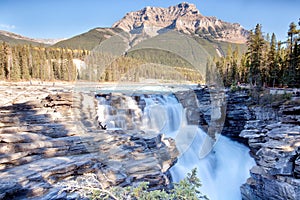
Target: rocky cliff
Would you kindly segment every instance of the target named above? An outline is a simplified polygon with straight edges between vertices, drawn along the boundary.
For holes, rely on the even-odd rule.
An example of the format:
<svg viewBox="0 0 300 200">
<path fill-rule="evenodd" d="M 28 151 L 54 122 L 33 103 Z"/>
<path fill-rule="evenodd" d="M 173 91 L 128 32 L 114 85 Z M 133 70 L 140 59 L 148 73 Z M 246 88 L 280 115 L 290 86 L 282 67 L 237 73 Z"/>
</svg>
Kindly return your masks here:
<svg viewBox="0 0 300 200">
<path fill-rule="evenodd" d="M 300 101 L 296 99 L 297 100 L 286 101 L 268 108 L 256 106 L 254 107 L 253 112 L 255 115 L 255 120 L 249 120 L 245 126 L 245 129 L 241 132 L 240 136 L 248 139 L 248 143 L 253 157 L 255 158 L 257 165 L 250 170 L 251 176 L 241 188 L 243 199 L 296 199 L 300 199 L 300 106 Z"/>
<path fill-rule="evenodd" d="M 108 131 L 100 129 L 95 119 L 97 103 L 93 94 L 78 92 L 74 92 L 69 88 L 27 86 L 25 87 L 0 87 L 1 104 L 0 113 L 0 199 L 79 199 L 84 198 L 82 188 L 95 187 L 102 189 L 115 185 L 124 186 L 143 181 L 149 182 L 152 189 L 167 188 L 170 183 L 167 172 L 171 165 L 176 161 L 178 153 L 173 140 L 164 138 L 160 135 L 147 135 L 141 132 Z"/>
<path fill-rule="evenodd" d="M 250 171 L 251 177 L 241 187 L 242 198 L 246 200 L 256 199 L 261 200 L 267 199 L 278 200 L 289 199 L 296 200 L 300 199 L 300 105 L 300 101 L 298 97 L 294 97 L 290 100 L 279 99 L 267 105 L 255 103 L 249 94 L 248 90 L 234 92 L 226 91 L 226 120 L 225 118 L 222 134 L 247 145 L 250 149 L 250 153 L 257 163 Z M 182 103 L 187 110 L 187 119 L 190 124 L 197 124 L 206 130 L 211 121 L 211 109 L 212 111 L 211 91 L 207 88 L 192 91 L 177 93 L 177 97 Z"/>
<path fill-rule="evenodd" d="M 152 7 L 147 7 L 141 10 L 134 12 L 127 13 L 124 17 L 113 25 L 114 28 L 119 28 L 127 32 L 134 33 L 142 33 L 152 36 L 171 30 L 176 30 L 188 34 L 196 34 L 202 37 L 210 37 L 219 40 L 238 43 L 245 43 L 249 32 L 236 23 L 231 23 L 225 22 L 214 17 L 209 17 L 203 16 L 195 6 L 195 5 L 187 3 L 180 3 L 180 4 L 166 8 Z"/>
<path fill-rule="evenodd" d="M 248 120 L 254 119 L 255 117 L 248 105 L 252 101 L 247 91 L 233 92 L 227 91 L 224 99 L 217 106 L 221 107 L 225 115 L 222 119 L 222 126 L 221 131 L 222 134 L 242 143 L 247 144 L 247 139 L 238 136 L 243 129 Z M 214 104 L 212 101 L 214 96 L 219 99 L 222 95 L 217 94 L 212 90 L 208 88 L 201 88 L 203 89 L 198 89 L 176 93 L 176 96 L 186 109 L 186 116 L 189 124 L 198 125 L 202 127 L 206 131 L 208 131 L 208 127 L 211 126 L 212 109 L 216 106 Z"/>
</svg>

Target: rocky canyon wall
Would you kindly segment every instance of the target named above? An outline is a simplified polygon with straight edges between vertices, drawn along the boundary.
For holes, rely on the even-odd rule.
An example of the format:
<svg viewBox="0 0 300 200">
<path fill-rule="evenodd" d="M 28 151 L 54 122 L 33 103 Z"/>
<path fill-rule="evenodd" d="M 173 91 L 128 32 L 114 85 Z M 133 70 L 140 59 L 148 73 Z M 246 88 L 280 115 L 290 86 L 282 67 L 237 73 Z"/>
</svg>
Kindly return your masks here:
<svg viewBox="0 0 300 200">
<path fill-rule="evenodd" d="M 292 200 L 300 199 L 300 102 L 299 97 L 292 97 L 292 99 L 280 99 L 268 104 L 257 104 L 251 97 L 248 90 L 234 92 L 226 91 L 226 116 L 222 133 L 232 139 L 243 143 L 249 147 L 251 156 L 255 159 L 256 165 L 250 171 L 251 177 L 241 187 L 242 198 L 247 200 L 258 199 L 294 199 Z M 211 101 L 211 93 L 208 87 L 187 92 L 179 92 L 175 95 L 187 110 L 186 114 L 189 123 L 198 125 L 205 129 L 210 125 L 210 120 L 212 106 Z"/>
</svg>

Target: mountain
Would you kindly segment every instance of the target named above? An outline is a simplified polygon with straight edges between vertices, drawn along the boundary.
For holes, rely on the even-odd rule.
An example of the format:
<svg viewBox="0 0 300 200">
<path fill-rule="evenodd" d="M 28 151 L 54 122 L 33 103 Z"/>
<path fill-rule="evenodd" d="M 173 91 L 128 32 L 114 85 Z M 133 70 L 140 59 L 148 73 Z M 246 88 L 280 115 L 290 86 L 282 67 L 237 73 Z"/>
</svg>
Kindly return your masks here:
<svg viewBox="0 0 300 200">
<path fill-rule="evenodd" d="M 202 15 L 196 7 L 195 5 L 187 3 L 180 3 L 180 4 L 166 8 L 151 7 L 147 7 L 141 10 L 134 12 L 127 13 L 124 17 L 113 25 L 113 28 L 119 28 L 127 32 L 133 33 L 142 32 L 148 35 L 152 36 L 157 35 L 170 30 L 175 30 L 190 35 L 195 34 L 201 37 L 207 38 L 208 37 L 216 40 L 237 43 L 245 43 L 248 35 L 248 31 L 244 29 L 241 25 L 234 23 L 225 22 L 214 17 L 207 17 Z"/>
<path fill-rule="evenodd" d="M 34 46 L 41 45 L 52 45 L 58 42 L 63 39 L 36 39 L 30 38 L 17 34 L 14 33 L 1 30 L 0 31 L 0 41 L 6 42 L 13 45 L 17 45 L 19 44 L 21 45 L 26 44 L 30 44 Z"/>
<path fill-rule="evenodd" d="M 0 41 L 1 41 L 14 45 L 16 45 L 21 44 L 19 45 L 27 44 L 36 45 L 40 45 L 42 44 L 38 42 L 33 39 L 26 37 L 13 33 L 5 31 L 0 30 Z"/>
<path fill-rule="evenodd" d="M 65 38 L 53 39 L 49 38 L 51 39 L 37 38 L 36 39 L 32 39 L 35 41 L 39 43 L 49 45 L 53 45 L 61 41 L 67 39 Z"/>
<path fill-rule="evenodd" d="M 100 43 L 114 35 L 118 34 L 121 30 L 120 30 L 116 28 L 96 28 L 87 32 L 59 42 L 53 45 L 55 47 L 59 47 L 77 49 L 82 49 L 91 50 L 96 46 L 100 44 Z"/>
<path fill-rule="evenodd" d="M 240 25 L 236 23 L 225 22 L 215 17 L 207 17 L 202 15 L 195 5 L 184 2 L 177 5 L 166 8 L 152 7 L 147 7 L 139 11 L 127 13 L 122 19 L 113 24 L 112 28 L 95 28 L 85 33 L 66 39 L 36 39 L 30 38 L 6 31 L 0 31 L 0 41 L 4 41 L 14 45 L 19 44 L 46 45 L 52 45 L 55 47 L 63 47 L 67 48 L 92 50 L 96 46 L 111 37 L 120 34 L 122 31 L 131 34 L 130 37 L 129 46 L 132 47 L 146 39 L 171 31 L 177 31 L 193 37 L 201 43 L 214 43 L 214 50 L 216 45 L 220 50 L 218 54 L 224 50 L 220 49 L 219 47 L 227 43 L 242 44 L 246 42 L 249 32 Z M 207 41 L 200 41 L 201 38 Z M 225 43 L 218 43 L 221 41 Z"/>
<path fill-rule="evenodd" d="M 207 17 L 202 15 L 195 5 L 187 3 L 181 3 L 167 8 L 147 7 L 141 10 L 127 13 L 122 19 L 113 24 L 112 28 L 96 28 L 89 31 L 66 40 L 61 41 L 53 46 L 57 47 L 79 48 L 84 49 L 91 50 L 98 46 L 111 37 L 122 34 L 122 32 L 128 34 L 126 37 L 128 47 L 127 50 L 132 49 L 135 45 L 143 46 L 143 42 L 151 38 L 154 42 L 156 36 L 172 31 L 179 32 L 194 38 L 199 44 L 204 45 L 203 47 L 208 50 L 211 55 L 224 55 L 229 45 L 235 46 L 239 46 L 243 51 L 249 32 L 240 25 L 236 23 L 225 22 L 214 17 Z"/>
<path fill-rule="evenodd" d="M 229 45 L 232 49 L 239 48 L 240 53 L 245 52 L 246 48 L 246 42 L 249 32 L 240 25 L 236 23 L 225 22 L 214 17 L 207 17 L 202 15 L 195 5 L 187 3 L 182 3 L 166 8 L 148 7 L 135 12 L 129 12 L 120 20 L 113 24 L 112 28 L 96 28 L 84 33 L 58 43 L 53 46 L 60 47 L 78 49 L 85 49 L 108 54 L 109 55 L 118 56 L 124 55 L 151 63 L 161 64 L 166 66 L 181 67 L 187 69 L 193 69 L 196 67 L 201 74 L 205 74 L 206 64 L 207 60 L 220 56 L 225 56 Z"/>
</svg>

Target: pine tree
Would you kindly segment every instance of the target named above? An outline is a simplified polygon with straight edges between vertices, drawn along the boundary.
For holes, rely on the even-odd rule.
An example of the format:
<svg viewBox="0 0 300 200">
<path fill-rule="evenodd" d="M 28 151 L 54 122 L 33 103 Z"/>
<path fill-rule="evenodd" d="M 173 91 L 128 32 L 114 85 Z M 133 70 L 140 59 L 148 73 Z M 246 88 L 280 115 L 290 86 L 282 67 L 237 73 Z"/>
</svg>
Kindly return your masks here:
<svg viewBox="0 0 300 200">
<path fill-rule="evenodd" d="M 288 51 L 284 48 L 282 47 L 282 43 L 280 42 L 278 42 L 277 47 L 277 55 L 276 55 L 279 67 L 279 73 L 278 77 L 276 77 L 279 81 L 280 86 L 286 86 L 288 84 L 289 80 L 288 59 Z"/>
<path fill-rule="evenodd" d="M 21 70 L 21 78 L 24 80 L 28 80 L 30 79 L 29 68 L 29 51 L 28 46 L 24 45 L 23 47 L 18 47 L 20 48 L 19 51 L 19 59 Z"/>
<path fill-rule="evenodd" d="M 68 51 L 66 56 L 67 66 L 67 72 L 68 76 L 67 80 L 70 81 L 74 81 L 76 79 L 76 75 L 77 71 L 76 72 L 76 67 L 73 62 L 73 53 L 72 51 Z"/>
<path fill-rule="evenodd" d="M 6 78 L 5 71 L 5 66 L 7 62 L 7 55 L 6 55 L 4 47 L 5 43 L 4 42 L 0 44 L 0 80 L 4 80 Z"/>
<path fill-rule="evenodd" d="M 267 63 L 267 67 L 269 74 L 269 76 L 268 85 L 272 85 L 274 88 L 275 84 L 279 84 L 278 83 L 279 70 L 278 57 L 276 47 L 277 47 L 277 43 L 275 34 L 273 33 L 271 37 L 270 48 L 269 52 L 268 53 Z M 277 80 L 277 83 L 276 82 Z"/>
<path fill-rule="evenodd" d="M 236 85 L 240 80 L 238 79 L 240 79 L 238 75 L 238 71 L 239 65 L 238 61 L 239 55 L 239 49 L 237 48 L 236 47 L 232 55 L 231 64 L 231 71 L 230 75 L 231 77 L 231 81 L 230 85 Z"/>
<path fill-rule="evenodd" d="M 11 51 L 9 45 L 7 43 L 3 42 L 0 46 L 0 79 L 6 79 L 8 80 L 10 76 L 10 72 L 9 59 L 9 52 Z"/>
<path fill-rule="evenodd" d="M 13 47 L 12 50 L 12 62 L 10 70 L 11 73 L 10 78 L 13 81 L 19 81 L 21 77 L 21 69 L 19 61 L 19 55 L 18 50 L 17 48 L 19 47 Z"/>
<path fill-rule="evenodd" d="M 232 58 L 232 48 L 230 44 L 227 50 L 227 52 L 224 63 L 225 71 L 223 72 L 225 72 L 223 77 L 224 79 L 224 84 L 227 86 L 231 85 L 232 81 L 231 73 L 231 69 L 232 65 L 231 67 L 232 62 L 231 64 Z"/>
<path fill-rule="evenodd" d="M 211 60 L 208 60 L 206 64 L 206 68 L 205 81 L 207 85 L 209 85 L 213 84 L 214 80 L 213 63 Z"/>
<path fill-rule="evenodd" d="M 261 29 L 261 25 L 257 24 L 254 31 L 254 34 L 252 30 L 250 33 L 249 39 L 247 43 L 249 57 L 248 55 L 249 63 L 249 81 L 252 86 L 256 86 L 261 87 L 262 85 L 262 76 L 261 71 L 263 60 L 263 55 L 264 45 L 265 43 Z"/>
<path fill-rule="evenodd" d="M 292 22 L 289 27 L 288 33 L 289 41 L 288 39 L 289 59 L 289 68 L 288 77 L 290 81 L 289 84 L 291 86 L 295 86 L 296 84 L 297 59 L 298 39 L 297 35 L 299 34 L 299 30 L 297 28 L 296 24 L 293 22 Z"/>
<path fill-rule="evenodd" d="M 249 60 L 247 56 L 247 54 L 243 54 L 240 60 L 239 75 L 241 84 L 242 83 L 247 83 L 248 81 L 249 67 L 250 69 L 249 64 Z"/>
</svg>

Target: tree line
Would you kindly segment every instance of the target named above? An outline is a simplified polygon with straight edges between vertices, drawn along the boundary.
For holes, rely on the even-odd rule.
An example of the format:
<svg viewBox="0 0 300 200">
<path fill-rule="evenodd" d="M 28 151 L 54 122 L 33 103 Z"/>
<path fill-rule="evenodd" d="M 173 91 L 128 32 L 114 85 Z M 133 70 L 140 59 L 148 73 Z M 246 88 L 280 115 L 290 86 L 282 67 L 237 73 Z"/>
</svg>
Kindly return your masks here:
<svg viewBox="0 0 300 200">
<path fill-rule="evenodd" d="M 60 48 L 55 48 L 39 46 L 25 45 L 18 45 L 14 46 L 4 42 L 0 43 L 0 80 L 15 81 L 25 81 L 33 79 L 45 81 L 52 81 L 57 80 L 68 81 L 72 81 L 76 80 L 77 76 L 77 72 L 75 64 L 73 62 L 73 58 L 83 59 L 87 55 L 87 51 L 81 50 L 75 50 Z"/>
<path fill-rule="evenodd" d="M 124 56 L 115 56 L 101 52 L 95 51 L 91 51 L 85 59 L 86 66 L 79 74 L 79 78 L 83 80 L 105 82 L 127 81 L 132 82 L 138 82 L 142 81 L 146 79 L 158 79 L 164 81 L 186 81 L 199 82 L 203 81 L 201 74 L 197 71 L 182 64 L 181 63 L 176 66 L 174 64 L 166 63 L 156 63 L 148 60 L 144 57 Z"/>
<path fill-rule="evenodd" d="M 181 60 L 164 52 L 134 52 L 129 55 L 117 56 L 109 55 L 102 52 L 84 50 L 26 45 L 18 45 L 14 46 L 4 42 L 0 43 L 0 80 L 15 81 L 25 81 L 33 79 L 45 81 L 53 81 L 57 80 L 68 81 L 82 80 L 106 82 L 125 81 L 142 81 L 145 79 L 155 79 L 179 81 L 180 80 L 196 82 L 203 82 L 204 77 L 198 72 Z M 240 83 L 247 83 L 253 86 L 262 87 L 300 87 L 300 31 L 295 23 L 291 23 L 287 33 L 287 41 L 283 42 L 277 40 L 275 34 L 269 35 L 264 35 L 260 24 L 256 25 L 255 29 L 250 31 L 247 46 L 247 52 L 242 54 L 238 48 L 233 49 L 229 45 L 226 56 L 215 58 L 207 64 L 205 82 L 220 81 L 226 86 L 234 86 Z M 74 62 L 75 58 L 85 63 L 79 69 Z M 159 55 L 161 63 L 152 63 L 153 55 L 156 60 Z"/>
<path fill-rule="evenodd" d="M 69 81 L 82 80 L 104 82 L 126 81 L 137 82 L 147 79 L 180 80 L 198 82 L 203 80 L 200 74 L 190 68 L 185 68 L 181 66 L 171 66 L 160 64 L 152 64 L 143 59 L 135 58 L 131 56 L 115 56 L 96 51 L 81 50 L 62 48 L 25 45 L 18 45 L 14 46 L 4 42 L 0 43 L 0 80 L 15 81 L 42 80 L 40 81 Z M 84 66 L 75 66 L 74 59 L 84 62 Z"/>
<path fill-rule="evenodd" d="M 233 50 L 229 48 L 225 57 L 219 58 L 214 58 L 213 62 L 224 85 L 227 86 L 237 85 L 239 83 L 247 83 L 252 86 L 263 87 L 300 87 L 300 30 L 294 22 L 292 22 L 289 27 L 287 34 L 288 39 L 285 42 L 277 41 L 276 36 L 273 32 L 270 38 L 270 34 L 265 35 L 263 34 L 261 25 L 257 24 L 254 30 L 251 29 L 247 43 L 247 52 L 239 56 L 240 52 L 237 48 Z M 208 69 L 206 73 L 212 73 L 213 73 L 212 69 Z M 206 77 L 211 77 L 211 75 L 207 74 Z"/>
</svg>

